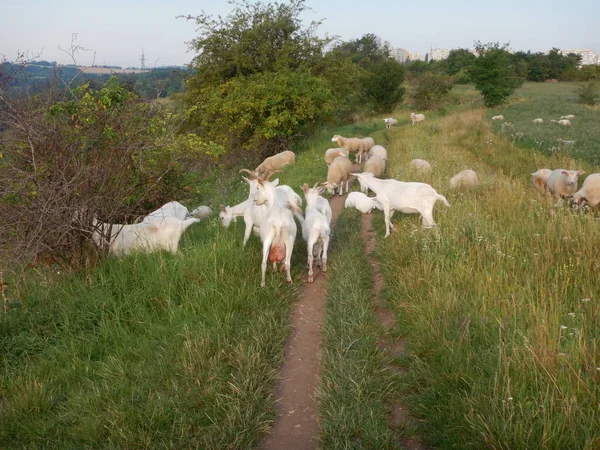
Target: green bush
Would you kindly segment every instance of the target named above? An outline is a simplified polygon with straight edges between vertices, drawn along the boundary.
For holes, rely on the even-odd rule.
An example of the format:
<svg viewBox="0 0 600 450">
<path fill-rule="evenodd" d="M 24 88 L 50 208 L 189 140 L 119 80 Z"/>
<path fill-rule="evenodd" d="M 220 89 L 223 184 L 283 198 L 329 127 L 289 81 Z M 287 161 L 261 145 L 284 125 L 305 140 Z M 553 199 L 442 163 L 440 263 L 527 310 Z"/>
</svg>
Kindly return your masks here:
<svg viewBox="0 0 600 450">
<path fill-rule="evenodd" d="M 580 101 L 584 104 L 594 106 L 600 98 L 600 88 L 595 80 L 594 80 L 582 85 L 577 88 L 577 94 Z"/>
<path fill-rule="evenodd" d="M 412 98 L 417 109 L 423 109 L 428 110 L 433 109 L 441 105 L 444 99 L 452 89 L 454 84 L 451 77 L 440 73 L 431 72 L 427 72 L 413 80 L 413 87 Z"/>
</svg>

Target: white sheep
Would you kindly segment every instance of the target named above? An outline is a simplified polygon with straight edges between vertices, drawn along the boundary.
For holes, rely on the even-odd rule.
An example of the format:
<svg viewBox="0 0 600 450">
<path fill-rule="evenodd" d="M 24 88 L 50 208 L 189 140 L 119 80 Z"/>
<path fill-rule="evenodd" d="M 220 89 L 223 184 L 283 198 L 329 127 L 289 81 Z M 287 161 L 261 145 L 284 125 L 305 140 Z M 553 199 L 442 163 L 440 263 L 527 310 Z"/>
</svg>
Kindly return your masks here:
<svg viewBox="0 0 600 450">
<path fill-rule="evenodd" d="M 359 138 L 346 138 L 340 135 L 336 135 L 332 137 L 332 142 L 337 142 L 338 146 L 345 149 L 350 153 L 357 153 L 355 161 L 358 162 L 363 146 L 363 141 Z"/>
<path fill-rule="evenodd" d="M 359 154 L 359 158 L 358 163 L 362 163 L 364 158 L 365 161 L 367 158 L 368 151 L 375 145 L 375 142 L 373 138 L 369 137 L 366 137 L 361 139 L 362 143 L 362 148 L 360 153 Z"/>
<path fill-rule="evenodd" d="M 397 126 L 398 122 L 396 119 L 392 118 L 385 118 L 384 121 L 386 129 L 388 129 L 392 127 Z"/>
<path fill-rule="evenodd" d="M 570 197 L 577 191 L 578 177 L 586 172 L 582 170 L 572 170 L 556 169 L 551 172 L 546 180 L 548 190 L 555 198 L 566 197 Z"/>
<path fill-rule="evenodd" d="M 463 187 L 466 188 L 471 188 L 475 187 L 479 185 L 479 180 L 478 176 L 476 172 L 470 169 L 467 169 L 460 172 L 451 178 L 449 182 L 450 188 L 454 189 Z"/>
<path fill-rule="evenodd" d="M 356 209 L 360 211 L 364 214 L 369 214 L 373 209 L 377 209 L 382 210 L 382 207 L 376 199 L 375 197 L 370 197 L 360 192 L 350 192 L 345 201 L 345 208 L 355 207 Z"/>
<path fill-rule="evenodd" d="M 541 194 L 545 195 L 549 193 L 547 185 L 547 179 L 553 170 L 544 168 L 538 170 L 532 174 L 532 184 Z"/>
<path fill-rule="evenodd" d="M 418 124 L 420 123 L 424 123 L 425 119 L 425 116 L 422 114 L 416 114 L 411 112 L 410 116 L 412 121 L 412 125 Z"/>
<path fill-rule="evenodd" d="M 304 239 L 307 243 L 307 258 L 309 267 L 308 278 L 309 283 L 313 283 L 313 262 L 316 261 L 318 267 L 320 266 L 323 273 L 327 272 L 327 255 L 330 233 L 330 220 L 320 212 L 317 206 L 318 198 L 323 198 L 319 195 L 323 191 L 323 187 L 317 188 L 317 184 L 310 190 L 305 182 L 302 188 L 305 194 L 306 202 L 305 219 L 302 225 L 302 234 Z"/>
<path fill-rule="evenodd" d="M 291 260 L 297 229 L 297 227 L 290 209 L 298 206 L 293 202 L 289 202 L 286 198 L 286 205 L 277 200 L 276 185 L 266 179 L 259 178 L 257 190 L 255 194 L 255 204 L 259 206 L 263 205 L 267 208 L 260 224 L 260 236 L 263 244 L 261 270 L 261 286 L 265 286 L 265 278 L 267 262 L 272 262 L 275 266 L 277 262 L 282 262 L 286 273 L 286 281 L 292 283 L 291 272 Z"/>
<path fill-rule="evenodd" d="M 371 173 L 374 177 L 380 177 L 384 173 L 386 165 L 385 159 L 380 156 L 374 155 L 368 159 L 365 163 L 363 168 L 363 172 Z M 362 183 L 359 178 L 359 182 L 361 187 L 361 192 L 365 193 L 368 191 L 367 186 Z"/>
<path fill-rule="evenodd" d="M 179 241 L 184 231 L 191 225 L 201 221 L 196 218 L 181 220 L 175 217 L 163 217 L 157 223 L 145 222 L 134 224 L 113 224 L 98 222 L 94 217 L 93 222 L 92 241 L 101 248 L 108 245 L 109 252 L 117 256 L 123 256 L 135 251 L 141 251 L 148 252 L 163 249 L 173 253 L 177 252 Z"/>
<path fill-rule="evenodd" d="M 423 221 L 423 228 L 429 228 L 435 226 L 433 218 L 433 211 L 435 203 L 440 199 L 448 208 L 450 205 L 444 196 L 438 194 L 434 188 L 428 184 L 416 182 L 403 182 L 393 179 L 388 179 L 384 180 L 375 178 L 370 173 L 353 173 L 353 175 L 361 179 L 371 190 L 375 192 L 377 201 L 381 204 L 383 209 L 386 227 L 386 232 L 385 237 L 389 236 L 390 232 L 390 228 L 394 228 L 391 219 L 395 211 L 400 211 L 404 213 L 420 213 Z"/>
<path fill-rule="evenodd" d="M 346 191 L 348 191 L 349 185 L 349 175 L 353 168 L 353 166 L 348 157 L 339 156 L 331 163 L 328 170 L 327 179 L 323 184 L 331 194 L 335 194 L 337 188 L 339 191 L 339 196 L 343 195 L 343 185 L 346 181 Z"/>
<path fill-rule="evenodd" d="M 575 118 L 576 116 L 572 114 L 568 114 L 570 115 L 565 115 L 560 117 L 561 120 L 564 119 L 570 120 Z"/>
<path fill-rule="evenodd" d="M 232 207 L 221 204 L 220 207 L 221 210 L 219 216 L 221 222 L 223 227 L 228 228 L 231 222 L 236 221 L 237 217 L 242 217 L 247 209 L 254 203 L 254 199 L 248 199 Z"/>
<path fill-rule="evenodd" d="M 504 116 L 502 115 L 495 115 L 497 116 L 494 116 L 493 115 L 492 120 L 496 121 L 494 120 L 504 120 Z"/>
<path fill-rule="evenodd" d="M 206 206 L 203 205 L 196 208 L 189 213 L 189 216 L 194 217 L 199 219 L 203 219 L 207 217 L 212 214 L 212 210 L 210 207 Z"/>
<path fill-rule="evenodd" d="M 426 174 L 431 173 L 432 169 L 431 165 L 426 160 L 420 159 L 413 159 L 409 164 L 409 168 L 420 172 Z"/>
<path fill-rule="evenodd" d="M 338 156 L 348 156 L 350 153 L 346 150 L 342 148 L 329 148 L 325 153 L 324 159 L 327 165 L 331 164 L 332 161 Z"/>
<path fill-rule="evenodd" d="M 562 119 L 555 122 L 555 123 L 559 125 L 566 126 L 570 126 L 571 124 L 570 120 L 564 119 Z"/>
<path fill-rule="evenodd" d="M 387 159 L 387 151 L 383 146 L 379 145 L 374 145 L 368 152 L 368 158 L 369 158 L 375 155 L 379 156 L 385 159 Z"/>
<path fill-rule="evenodd" d="M 541 118 L 537 118 L 533 120 L 532 119 L 532 123 L 537 123 L 535 124 L 543 123 L 543 119 Z"/>
<path fill-rule="evenodd" d="M 263 173 L 272 172 L 280 169 L 289 164 L 293 164 L 295 161 L 295 156 L 294 152 L 290 151 L 284 151 L 277 154 L 267 158 L 254 170 L 259 176 Z"/>
<path fill-rule="evenodd" d="M 596 173 L 594 174 L 590 174 L 584 181 L 581 189 L 573 194 L 573 199 L 579 207 L 585 203 L 589 204 L 590 207 L 594 207 L 600 204 L 600 173 Z"/>
</svg>

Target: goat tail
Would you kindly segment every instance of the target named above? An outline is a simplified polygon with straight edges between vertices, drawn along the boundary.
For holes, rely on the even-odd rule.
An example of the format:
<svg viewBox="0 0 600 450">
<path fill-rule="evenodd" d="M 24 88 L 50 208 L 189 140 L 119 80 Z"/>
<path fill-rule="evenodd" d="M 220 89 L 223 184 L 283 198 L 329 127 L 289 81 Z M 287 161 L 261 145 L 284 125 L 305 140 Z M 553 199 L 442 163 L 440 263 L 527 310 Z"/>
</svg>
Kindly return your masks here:
<svg viewBox="0 0 600 450">
<path fill-rule="evenodd" d="M 182 231 L 184 231 L 190 226 L 195 223 L 197 223 L 201 221 L 200 219 L 196 218 L 189 218 L 191 219 L 186 219 L 182 221 Z"/>
<path fill-rule="evenodd" d="M 438 199 L 442 201 L 447 207 L 449 207 L 451 206 L 449 202 L 447 200 L 443 195 L 438 194 Z"/>
</svg>

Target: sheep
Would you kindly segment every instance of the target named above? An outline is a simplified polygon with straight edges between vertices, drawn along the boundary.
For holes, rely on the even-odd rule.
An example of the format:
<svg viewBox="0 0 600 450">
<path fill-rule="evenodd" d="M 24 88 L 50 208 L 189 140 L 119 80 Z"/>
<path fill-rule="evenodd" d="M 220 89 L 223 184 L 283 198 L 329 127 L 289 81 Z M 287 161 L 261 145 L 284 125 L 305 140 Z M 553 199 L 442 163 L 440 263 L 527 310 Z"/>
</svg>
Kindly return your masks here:
<svg viewBox="0 0 600 450">
<path fill-rule="evenodd" d="M 406 213 L 421 213 L 424 228 L 429 228 L 435 226 L 433 218 L 433 209 L 436 202 L 440 199 L 448 208 L 450 205 L 444 196 L 438 194 L 434 188 L 428 184 L 416 182 L 403 182 L 393 179 L 382 180 L 374 177 L 368 173 L 351 173 L 360 179 L 372 190 L 376 193 L 376 199 L 381 204 L 383 209 L 386 227 L 386 232 L 385 237 L 389 236 L 390 232 L 390 228 L 394 228 L 391 219 L 396 210 Z"/>
<path fill-rule="evenodd" d="M 318 266 L 320 265 L 323 273 L 327 273 L 327 255 L 330 233 L 330 220 L 318 210 L 317 205 L 318 199 L 324 188 L 320 187 L 318 189 L 316 183 L 311 190 L 308 188 L 308 184 L 305 183 L 302 188 L 305 194 L 306 202 L 305 219 L 302 225 L 302 234 L 304 239 L 307 243 L 307 258 L 309 267 L 308 278 L 309 283 L 313 283 L 313 263 L 315 259 Z"/>
<path fill-rule="evenodd" d="M 206 206 L 199 206 L 190 212 L 188 215 L 199 219 L 203 219 L 207 217 L 212 214 L 212 210 L 210 207 Z"/>
<path fill-rule="evenodd" d="M 581 189 L 573 194 L 573 199 L 578 206 L 582 206 L 584 202 L 585 203 L 589 204 L 590 207 L 594 207 L 600 204 L 600 173 L 596 173 L 594 174 L 590 174 L 584 181 Z"/>
<path fill-rule="evenodd" d="M 366 137 L 361 139 L 362 143 L 362 147 L 361 151 L 358 156 L 359 156 L 359 158 L 358 163 L 362 163 L 364 158 L 366 161 L 368 152 L 375 144 L 375 142 L 373 138 L 369 137 Z"/>
<path fill-rule="evenodd" d="M 570 120 L 575 118 L 576 116 L 572 114 L 568 114 L 570 115 L 565 115 L 560 117 L 561 120 L 564 119 Z"/>
<path fill-rule="evenodd" d="M 368 152 L 368 158 L 370 158 L 375 155 L 377 155 L 385 159 L 387 159 L 387 151 L 383 146 L 379 145 L 374 145 Z"/>
<path fill-rule="evenodd" d="M 346 191 L 348 191 L 349 185 L 349 174 L 352 170 L 353 166 L 348 157 L 339 156 L 331 163 L 328 170 L 327 181 L 321 184 L 325 186 L 330 193 L 335 194 L 336 189 L 339 189 L 339 196 L 343 195 L 343 183 L 346 182 Z"/>
<path fill-rule="evenodd" d="M 381 210 L 382 208 L 381 204 L 374 197 L 370 197 L 360 192 L 350 192 L 345 201 L 345 208 L 354 207 L 358 210 L 365 214 L 369 214 L 372 210 L 376 208 Z"/>
<path fill-rule="evenodd" d="M 116 256 L 123 256 L 137 250 L 148 252 L 163 249 L 173 253 L 177 252 L 179 241 L 184 231 L 191 225 L 201 221 L 196 218 L 181 220 L 175 217 L 162 217 L 159 223 L 143 222 L 129 225 L 113 224 L 100 222 L 94 217 L 92 225 L 93 226 L 92 239 L 95 244 L 101 248 L 107 245 L 110 253 Z"/>
<path fill-rule="evenodd" d="M 289 208 L 299 207 L 294 203 L 285 199 L 286 204 L 277 200 L 276 185 L 268 180 L 272 173 L 264 179 L 259 177 L 255 200 L 256 205 L 260 206 L 264 205 L 266 209 L 260 224 L 260 237 L 263 244 L 261 270 L 261 287 L 265 287 L 265 278 L 267 261 L 272 262 L 275 266 L 277 262 L 282 262 L 286 272 L 286 281 L 291 283 L 291 260 L 297 229 L 292 213 Z"/>
<path fill-rule="evenodd" d="M 414 159 L 409 163 L 409 168 L 423 173 L 426 174 L 431 173 L 432 169 L 431 165 L 425 160 L 419 159 Z"/>
<path fill-rule="evenodd" d="M 537 118 L 533 120 L 532 119 L 532 123 L 537 123 L 535 124 L 542 123 L 543 123 L 543 119 L 541 118 Z"/>
<path fill-rule="evenodd" d="M 479 180 L 478 176 L 476 172 L 470 169 L 467 169 L 460 172 L 451 178 L 449 182 L 450 188 L 454 189 L 462 187 L 469 188 L 475 187 L 479 185 Z"/>
<path fill-rule="evenodd" d="M 493 121 L 498 120 L 505 120 L 504 116 L 502 115 L 495 115 L 497 116 L 493 116 L 492 119 Z"/>
<path fill-rule="evenodd" d="M 570 126 L 571 124 L 571 122 L 570 121 L 566 119 L 564 119 L 553 122 L 559 125 L 566 126 Z"/>
<path fill-rule="evenodd" d="M 544 168 L 545 169 L 540 169 L 530 175 L 532 175 L 532 184 L 541 194 L 545 195 L 549 193 L 546 181 L 548 177 L 552 172 L 552 170 Z"/>
<path fill-rule="evenodd" d="M 397 126 L 398 122 L 396 119 L 392 118 L 385 118 L 383 120 L 385 124 L 386 129 L 388 129 L 392 127 Z"/>
<path fill-rule="evenodd" d="M 330 165 L 333 160 L 338 156 L 349 156 L 349 152 L 346 150 L 342 148 L 329 148 L 325 153 L 325 154 L 324 158 L 327 165 Z"/>
<path fill-rule="evenodd" d="M 337 142 L 338 146 L 345 149 L 350 153 L 357 153 L 356 158 L 356 162 L 359 162 L 359 158 L 362 151 L 363 145 L 363 141 L 359 138 L 345 138 L 339 135 L 334 135 L 331 142 Z"/>
<path fill-rule="evenodd" d="M 232 207 L 221 204 L 220 207 L 221 211 L 219 215 L 220 220 L 224 228 L 228 228 L 231 222 L 236 221 L 237 217 L 243 217 L 245 212 L 248 207 L 249 207 L 254 203 L 254 199 L 248 199 Z"/>
<path fill-rule="evenodd" d="M 548 190 L 555 198 L 566 197 L 571 197 L 577 189 L 577 185 L 579 176 L 585 173 L 583 170 L 572 170 L 556 169 L 551 172 L 546 180 Z"/>
<path fill-rule="evenodd" d="M 272 172 L 278 170 L 289 164 L 293 164 L 295 161 L 295 156 L 294 152 L 290 151 L 284 151 L 277 154 L 267 158 L 254 170 L 259 176 L 261 173 Z"/>
<path fill-rule="evenodd" d="M 385 170 L 386 165 L 385 160 L 381 157 L 375 155 L 368 159 L 364 165 L 363 172 L 371 173 L 374 177 L 380 177 Z M 360 179 L 359 180 L 361 188 L 361 192 L 365 193 L 368 191 L 367 186 L 362 183 Z"/>
<path fill-rule="evenodd" d="M 423 123 L 425 120 L 425 116 L 422 114 L 416 114 L 411 112 L 410 116 L 412 121 L 412 125 Z"/>
</svg>

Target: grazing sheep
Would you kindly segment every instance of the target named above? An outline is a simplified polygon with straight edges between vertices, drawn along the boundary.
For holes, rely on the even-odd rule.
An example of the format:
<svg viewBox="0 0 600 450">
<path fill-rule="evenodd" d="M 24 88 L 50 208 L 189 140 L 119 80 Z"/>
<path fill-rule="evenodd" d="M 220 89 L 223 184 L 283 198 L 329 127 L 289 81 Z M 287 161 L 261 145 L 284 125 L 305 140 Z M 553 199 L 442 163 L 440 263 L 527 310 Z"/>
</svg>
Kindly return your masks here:
<svg viewBox="0 0 600 450">
<path fill-rule="evenodd" d="M 284 151 L 277 154 L 267 158 L 254 170 L 259 176 L 263 173 L 274 172 L 272 171 L 278 170 L 289 164 L 293 164 L 295 161 L 295 156 L 294 152 L 290 151 Z"/>
<path fill-rule="evenodd" d="M 577 189 L 577 185 L 579 176 L 585 173 L 583 170 L 572 170 L 556 169 L 551 172 L 546 180 L 547 187 L 550 193 L 556 198 L 565 197 L 571 197 Z"/>
<path fill-rule="evenodd" d="M 380 177 L 385 170 L 386 164 L 385 159 L 379 156 L 375 155 L 368 159 L 364 165 L 363 172 L 371 173 L 374 177 Z M 360 179 L 359 180 L 362 192 L 367 193 L 368 189 L 367 186 L 362 183 Z"/>
<path fill-rule="evenodd" d="M 376 199 L 375 197 L 370 197 L 360 192 L 350 192 L 345 201 L 345 208 L 354 207 L 358 210 L 365 214 L 369 214 L 372 210 L 376 208 L 381 210 L 383 208 Z"/>
<path fill-rule="evenodd" d="M 307 243 L 307 258 L 309 267 L 308 278 L 309 283 L 313 283 L 313 262 L 316 261 L 317 266 L 321 266 L 323 273 L 327 272 L 327 255 L 330 233 L 330 220 L 320 212 L 317 206 L 318 199 L 324 188 L 321 187 L 317 188 L 317 184 L 311 189 L 308 188 L 308 184 L 305 183 L 302 188 L 305 194 L 306 202 L 305 219 L 302 225 L 302 234 L 304 239 Z"/>
<path fill-rule="evenodd" d="M 548 177 L 552 172 L 552 170 L 544 168 L 545 169 L 540 169 L 533 173 L 532 174 L 532 184 L 541 194 L 545 195 L 549 193 L 546 181 Z"/>
<path fill-rule="evenodd" d="M 427 174 L 431 172 L 432 168 L 430 164 L 425 160 L 419 159 L 414 159 L 410 162 L 409 167 L 411 169 L 416 170 L 425 174 Z"/>
<path fill-rule="evenodd" d="M 568 114 L 570 115 L 561 116 L 560 118 L 561 120 L 564 119 L 570 120 L 575 118 L 576 116 L 572 114 Z"/>
<path fill-rule="evenodd" d="M 349 156 L 349 152 L 346 150 L 342 148 L 329 148 L 325 153 L 325 154 L 324 158 L 327 165 L 330 165 L 333 160 L 338 156 Z"/>
<path fill-rule="evenodd" d="M 564 126 L 570 126 L 571 124 L 572 123 L 568 120 L 564 119 L 556 121 L 555 122 L 556 124 Z"/>
<path fill-rule="evenodd" d="M 337 142 L 339 147 L 343 148 L 350 153 L 357 153 L 355 161 L 359 163 L 359 158 L 362 151 L 363 145 L 363 141 L 359 138 L 345 138 L 339 135 L 334 135 L 331 142 Z"/>
<path fill-rule="evenodd" d="M 451 178 L 449 182 L 451 188 L 454 189 L 463 187 L 466 188 L 471 188 L 475 187 L 479 185 L 479 181 L 478 176 L 476 172 L 470 169 L 467 169 L 460 172 Z"/>
<path fill-rule="evenodd" d="M 492 120 L 496 121 L 494 120 L 504 120 L 504 116 L 502 115 L 495 115 L 497 116 L 494 116 L 493 115 Z"/>
<path fill-rule="evenodd" d="M 388 129 L 392 127 L 397 126 L 398 122 L 396 119 L 392 118 L 385 118 L 384 121 L 386 129 Z"/>
<path fill-rule="evenodd" d="M 435 189 L 428 184 L 416 182 L 403 182 L 393 179 L 388 179 L 384 180 L 375 178 L 370 173 L 351 173 L 360 179 L 372 190 L 376 193 L 376 199 L 382 206 L 384 214 L 386 227 L 386 232 L 385 237 L 389 236 L 390 232 L 390 228 L 394 228 L 391 219 L 396 210 L 406 213 L 420 213 L 423 221 L 423 227 L 428 228 L 435 226 L 433 218 L 433 211 L 435 203 L 440 199 L 446 206 L 450 206 L 445 197 L 437 193 Z"/>
<path fill-rule="evenodd" d="M 189 215 L 196 218 L 201 219 L 203 219 L 207 217 L 212 214 L 212 210 L 210 207 L 206 206 L 199 206 L 190 212 Z"/>
<path fill-rule="evenodd" d="M 537 123 L 535 124 L 542 123 L 543 123 L 543 119 L 541 118 L 537 118 L 533 120 L 532 119 L 532 123 Z"/>
<path fill-rule="evenodd" d="M 336 189 L 339 189 L 339 196 L 343 195 L 343 183 L 346 182 L 346 191 L 348 191 L 349 185 L 349 175 L 353 168 L 353 166 L 348 157 L 339 156 L 330 164 L 327 176 L 327 182 L 323 183 L 329 192 L 335 195 Z"/>
<path fill-rule="evenodd" d="M 387 151 L 383 146 L 379 145 L 374 145 L 368 152 L 368 158 L 370 158 L 375 155 L 379 156 L 385 159 L 387 159 Z"/>
<path fill-rule="evenodd" d="M 596 207 L 600 202 L 600 173 L 596 173 L 594 174 L 590 174 L 584 181 L 581 189 L 573 194 L 573 199 L 579 207 L 586 203 L 591 207 Z"/>
<path fill-rule="evenodd" d="M 181 220 L 175 217 L 162 217 L 159 223 L 143 222 L 135 224 L 113 224 L 98 222 L 95 217 L 92 224 L 93 228 L 92 237 L 93 242 L 101 248 L 108 244 L 109 252 L 117 256 L 123 256 L 135 251 L 149 252 L 162 249 L 173 253 L 177 252 L 179 241 L 184 231 L 191 225 L 201 221 L 196 218 Z"/>
<path fill-rule="evenodd" d="M 425 116 L 422 114 L 416 114 L 411 112 L 410 116 L 412 121 L 412 125 L 418 124 L 420 123 L 424 123 L 425 119 Z"/>
</svg>

